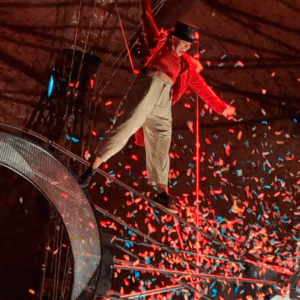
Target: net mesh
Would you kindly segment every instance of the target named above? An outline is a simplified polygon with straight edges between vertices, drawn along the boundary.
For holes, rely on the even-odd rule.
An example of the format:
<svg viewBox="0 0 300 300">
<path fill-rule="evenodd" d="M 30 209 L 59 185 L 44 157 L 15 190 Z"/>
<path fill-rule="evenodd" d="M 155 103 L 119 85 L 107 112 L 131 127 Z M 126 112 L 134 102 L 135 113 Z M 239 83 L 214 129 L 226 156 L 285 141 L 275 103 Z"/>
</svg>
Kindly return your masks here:
<svg viewBox="0 0 300 300">
<path fill-rule="evenodd" d="M 101 255 L 100 235 L 96 219 L 93 208 L 73 176 L 67 169 L 50 154 L 38 146 L 28 141 L 16 136 L 6 133 L 0 132 L 0 164 L 6 166 L 22 175 L 40 189 L 59 213 L 63 221 L 68 233 L 74 258 L 74 278 L 71 299 L 83 299 L 88 300 L 93 298 L 99 274 L 99 270 Z"/>
</svg>

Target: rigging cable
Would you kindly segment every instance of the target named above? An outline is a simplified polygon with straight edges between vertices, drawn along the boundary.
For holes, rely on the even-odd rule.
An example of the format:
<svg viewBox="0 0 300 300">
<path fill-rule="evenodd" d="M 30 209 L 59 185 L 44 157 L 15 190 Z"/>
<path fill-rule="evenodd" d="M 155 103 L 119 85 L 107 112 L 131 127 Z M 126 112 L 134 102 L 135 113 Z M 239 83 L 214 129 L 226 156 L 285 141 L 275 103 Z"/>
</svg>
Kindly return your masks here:
<svg viewBox="0 0 300 300">
<path fill-rule="evenodd" d="M 196 203 L 195 201 L 196 207 L 196 225 L 198 229 L 199 227 L 199 205 L 200 201 L 199 199 L 200 179 L 200 109 L 199 96 L 200 95 L 196 94 Z M 200 235 L 198 231 L 196 235 L 197 246 L 198 245 L 200 245 Z M 196 263 L 199 267 L 200 261 L 200 257 L 198 254 L 197 259 L 197 263 Z M 197 42 L 197 56 L 199 53 L 199 39 Z M 197 249 L 197 252 L 199 252 L 199 249 Z"/>
<path fill-rule="evenodd" d="M 75 51 L 76 49 L 78 36 L 79 26 L 80 21 L 81 17 L 81 14 L 83 6 L 83 0 L 80 1 L 80 6 L 79 10 L 76 30 L 75 35 L 73 47 L 73 50 L 71 64 L 69 77 L 68 86 L 70 85 L 71 81 L 71 77 L 73 72 L 74 62 Z"/>
<path fill-rule="evenodd" d="M 99 96 L 103 94 L 109 84 L 119 70 L 120 67 L 123 63 L 127 57 L 128 54 L 127 53 L 111 76 L 102 89 L 99 93 Z M 161 0 L 153 10 L 154 15 L 156 15 L 160 10 L 163 6 L 165 4 L 166 0 Z M 123 49 L 112 65 L 113 68 L 115 65 L 126 50 L 126 47 L 123 48 Z M 136 31 L 133 37 L 137 34 L 142 25 L 140 24 L 139 24 L 136 29 Z M 131 47 L 130 49 L 131 51 L 136 44 L 139 38 L 137 38 Z M 99 84 L 98 87 L 97 86 L 96 91 L 99 87 Z"/>
<path fill-rule="evenodd" d="M 132 57 L 128 44 L 125 33 L 121 18 L 119 12 L 117 4 L 117 2 L 118 1 L 114 0 L 115 5 L 117 14 L 119 21 L 123 37 L 125 44 L 125 46 L 127 50 L 127 52 L 131 66 L 133 73 L 135 73 L 135 70 L 133 61 Z"/>
<path fill-rule="evenodd" d="M 95 1 L 97 0 L 93 1 L 92 17 L 89 23 L 89 27 L 88 30 L 86 37 L 85 43 L 84 45 L 84 49 L 81 60 L 80 67 L 78 72 L 77 81 L 78 83 L 82 70 L 83 63 L 86 52 L 88 42 L 91 30 L 91 27 L 94 20 Z"/>
</svg>

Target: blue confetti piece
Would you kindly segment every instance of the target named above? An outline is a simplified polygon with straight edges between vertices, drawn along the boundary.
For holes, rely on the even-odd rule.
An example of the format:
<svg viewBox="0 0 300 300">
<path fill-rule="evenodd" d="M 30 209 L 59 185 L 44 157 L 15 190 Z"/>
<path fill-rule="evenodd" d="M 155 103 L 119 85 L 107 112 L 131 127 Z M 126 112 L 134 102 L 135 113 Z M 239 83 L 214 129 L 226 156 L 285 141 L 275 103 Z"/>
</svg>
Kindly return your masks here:
<svg viewBox="0 0 300 300">
<path fill-rule="evenodd" d="M 150 264 L 151 262 L 151 258 L 149 256 L 145 261 L 146 264 Z"/>
<path fill-rule="evenodd" d="M 125 244 L 127 248 L 133 247 L 133 243 L 126 241 Z"/>
<path fill-rule="evenodd" d="M 222 216 L 217 216 L 216 220 L 218 223 L 222 223 L 224 219 Z"/>
<path fill-rule="evenodd" d="M 212 291 L 212 297 L 216 297 L 218 294 L 218 290 L 215 288 L 213 288 Z"/>
<path fill-rule="evenodd" d="M 159 222 L 160 224 L 160 221 L 155 211 L 153 211 L 153 215 L 154 215 L 158 223 Z"/>
<path fill-rule="evenodd" d="M 286 224 L 287 223 L 289 223 L 289 217 L 285 215 L 286 216 L 282 216 L 281 218 L 282 222 Z"/>
<path fill-rule="evenodd" d="M 129 230 L 128 233 L 132 236 L 136 236 L 135 232 L 131 230 Z M 124 208 L 125 208 L 125 207 L 124 206 Z"/>
</svg>

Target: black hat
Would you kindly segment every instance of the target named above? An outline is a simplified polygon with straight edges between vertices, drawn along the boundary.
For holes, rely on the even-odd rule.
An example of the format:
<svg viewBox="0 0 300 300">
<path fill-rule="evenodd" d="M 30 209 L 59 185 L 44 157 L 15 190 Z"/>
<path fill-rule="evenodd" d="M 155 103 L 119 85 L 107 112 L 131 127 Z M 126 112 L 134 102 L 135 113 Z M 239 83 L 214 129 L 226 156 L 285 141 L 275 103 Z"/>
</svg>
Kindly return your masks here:
<svg viewBox="0 0 300 300">
<path fill-rule="evenodd" d="M 170 32 L 172 35 L 176 37 L 185 41 L 191 42 L 195 42 L 198 41 L 199 37 L 199 35 L 197 27 L 193 25 L 179 21 L 178 21 L 176 25 L 175 30 Z"/>
</svg>

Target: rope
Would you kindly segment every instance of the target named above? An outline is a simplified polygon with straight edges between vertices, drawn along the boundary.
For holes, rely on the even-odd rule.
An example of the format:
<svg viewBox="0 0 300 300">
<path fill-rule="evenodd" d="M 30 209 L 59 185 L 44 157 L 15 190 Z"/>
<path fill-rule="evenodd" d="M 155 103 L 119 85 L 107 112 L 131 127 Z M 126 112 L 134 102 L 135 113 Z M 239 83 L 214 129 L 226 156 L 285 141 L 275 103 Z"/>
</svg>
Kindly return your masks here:
<svg viewBox="0 0 300 300">
<path fill-rule="evenodd" d="M 113 73 L 105 85 L 99 93 L 99 96 L 103 94 L 109 84 L 119 70 L 120 67 L 123 63 L 127 57 L 128 54 L 127 54 L 120 63 L 117 68 Z M 160 10 L 163 6 L 165 4 L 166 0 L 161 0 L 155 7 L 152 11 L 155 16 Z M 113 61 L 112 67 L 114 67 L 120 58 L 123 54 L 126 49 L 126 47 L 124 47 L 119 55 L 114 62 Z M 140 23 L 136 28 L 135 35 L 134 33 L 133 38 L 137 33 L 139 29 L 140 29 L 142 25 Z M 138 37 L 133 44 L 130 49 L 131 51 L 139 39 L 139 37 Z M 99 86 L 97 86 L 96 90 L 98 90 Z M 109 56 L 110 57 L 112 54 Z M 107 57 L 107 59 L 106 62 L 108 59 Z"/>
<path fill-rule="evenodd" d="M 78 83 L 82 70 L 82 68 L 85 55 L 87 47 L 87 45 L 89 38 L 91 30 L 91 26 L 93 22 L 94 18 L 95 2 L 96 0 L 93 2 L 92 17 L 89 23 L 89 27 L 85 42 L 84 47 L 84 52 L 83 52 L 81 61 L 79 70 L 78 72 L 77 81 Z"/>
<path fill-rule="evenodd" d="M 83 0 L 80 1 L 80 6 L 78 18 L 78 22 L 75 34 L 74 42 L 73 46 L 73 50 L 71 64 L 69 77 L 68 86 L 70 85 L 71 81 L 71 77 L 73 72 L 74 62 L 75 50 L 77 43 L 78 34 L 79 28 L 79 22 L 81 18 L 81 13 L 83 5 Z"/>
<path fill-rule="evenodd" d="M 117 4 L 117 2 L 118 1 L 114 0 L 117 14 L 119 20 L 122 33 L 125 44 L 127 51 L 127 52 L 133 73 L 135 73 L 135 70 L 133 61 L 132 57 L 128 44 L 125 33 L 121 18 L 119 12 Z"/>
<path fill-rule="evenodd" d="M 41 291 L 40 298 L 39 300 L 42 300 L 43 296 L 44 287 L 45 281 L 46 270 L 48 255 L 48 251 L 47 250 L 45 256 L 45 260 L 44 269 L 43 268 L 43 264 L 42 266 L 43 274 L 41 287 Z M 48 239 L 48 244 L 49 242 L 49 237 Z"/>
<path fill-rule="evenodd" d="M 199 203 L 200 203 L 199 199 L 200 179 L 200 108 L 199 97 L 197 93 L 196 96 L 196 225 L 198 229 L 199 227 L 199 210 L 200 212 Z M 196 235 L 196 239 L 198 246 L 200 242 L 200 236 L 199 231 Z M 200 257 L 201 256 L 197 255 L 197 265 L 201 264 L 200 263 Z M 197 55 L 199 52 L 199 42 L 197 42 Z"/>
</svg>

